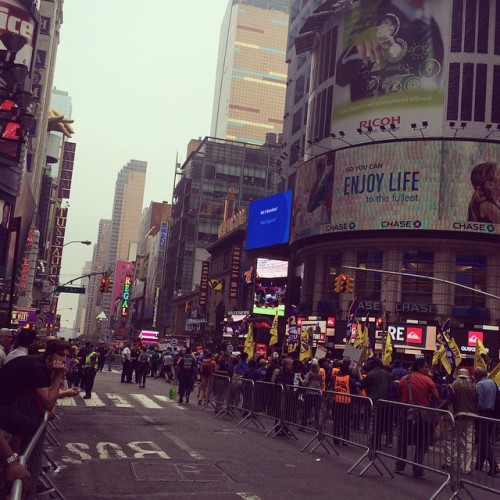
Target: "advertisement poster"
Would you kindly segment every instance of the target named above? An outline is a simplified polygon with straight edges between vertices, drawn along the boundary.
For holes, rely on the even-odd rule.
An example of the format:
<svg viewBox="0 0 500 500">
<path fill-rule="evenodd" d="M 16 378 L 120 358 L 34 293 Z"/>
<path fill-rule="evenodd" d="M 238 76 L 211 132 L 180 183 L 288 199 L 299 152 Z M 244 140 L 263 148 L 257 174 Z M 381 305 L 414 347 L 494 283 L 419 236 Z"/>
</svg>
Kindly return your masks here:
<svg viewBox="0 0 500 500">
<path fill-rule="evenodd" d="M 253 314 L 271 315 L 274 316 L 277 310 L 279 316 L 284 316 L 285 308 L 285 301 L 288 266 L 288 262 L 286 261 L 258 258 L 255 278 L 254 301 Z"/>
<path fill-rule="evenodd" d="M 331 161 L 328 171 L 330 194 L 323 197 L 324 202 L 309 214 L 305 208 L 313 192 L 316 164 L 312 159 L 298 169 L 292 221 L 291 241 L 318 234 L 365 230 L 437 230 L 500 234 L 500 144 L 468 141 L 428 141 L 369 144 L 339 151 Z"/>
<path fill-rule="evenodd" d="M 349 230 L 390 229 L 431 229 L 435 227 L 439 203 L 441 142 L 400 142 L 396 147 L 392 144 L 378 144 L 341 151 L 336 156 L 333 192 L 336 210 L 330 223 L 322 226 L 322 232 Z"/>
<path fill-rule="evenodd" d="M 336 129 L 348 129 L 384 125 L 403 125 L 402 120 L 416 122 L 428 121 L 428 133 L 438 135 L 442 125 L 442 110 L 444 98 L 444 84 L 443 71 L 447 29 L 450 14 L 448 2 L 424 0 L 418 2 L 407 0 L 365 0 L 354 3 L 346 10 L 340 25 L 340 35 L 336 68 L 336 84 L 333 101 L 332 123 Z M 405 125 L 404 130 L 413 131 Z"/>
<path fill-rule="evenodd" d="M 252 249 L 285 243 L 289 242 L 290 218 L 292 199 L 292 191 L 285 191 L 272 196 L 254 201 L 249 204 L 249 209 L 247 232 L 246 249 Z"/>
</svg>

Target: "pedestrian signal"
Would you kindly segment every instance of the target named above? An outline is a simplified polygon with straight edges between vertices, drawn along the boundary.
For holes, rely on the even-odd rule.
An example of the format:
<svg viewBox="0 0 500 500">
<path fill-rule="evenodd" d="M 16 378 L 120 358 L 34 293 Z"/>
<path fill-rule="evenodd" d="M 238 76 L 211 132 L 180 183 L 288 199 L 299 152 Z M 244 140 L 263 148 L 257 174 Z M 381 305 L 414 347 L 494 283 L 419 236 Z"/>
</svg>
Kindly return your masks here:
<svg viewBox="0 0 500 500">
<path fill-rule="evenodd" d="M 107 280 L 104 276 L 100 281 L 100 286 L 99 290 L 101 293 L 105 293 L 106 291 L 106 284 Z"/>
</svg>

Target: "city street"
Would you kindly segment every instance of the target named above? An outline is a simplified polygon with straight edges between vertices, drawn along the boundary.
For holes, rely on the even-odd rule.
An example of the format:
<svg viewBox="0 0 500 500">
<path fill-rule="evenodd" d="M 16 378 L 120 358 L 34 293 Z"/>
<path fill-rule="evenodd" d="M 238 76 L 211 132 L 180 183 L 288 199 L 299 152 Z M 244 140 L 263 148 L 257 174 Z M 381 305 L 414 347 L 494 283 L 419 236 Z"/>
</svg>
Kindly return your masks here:
<svg viewBox="0 0 500 500">
<path fill-rule="evenodd" d="M 355 474 L 348 475 L 347 471 L 364 452 L 352 446 L 340 448 L 341 456 L 329 455 L 320 447 L 313 454 L 299 453 L 312 435 L 298 432 L 298 441 L 292 438 L 265 438 L 266 431 L 250 425 L 244 429 L 236 428 L 236 422 L 228 416 L 216 420 L 214 410 L 198 406 L 195 391 L 189 404 L 180 405 L 168 399 L 169 385 L 160 380 L 148 379 L 145 389 L 139 389 L 138 385 L 120 383 L 120 372 L 98 372 L 92 400 L 85 400 L 79 395 L 73 400 L 65 400 L 58 410 L 61 420 L 57 422 L 62 432 L 53 432 L 61 446 L 47 446 L 48 454 L 59 464 L 59 469 L 49 474 L 66 499 L 103 498 L 185 498 L 200 494 L 205 498 L 296 499 L 334 495 L 349 498 L 378 498 L 390 494 L 392 498 L 427 499 L 437 488 L 443 477 L 430 474 L 426 480 L 415 480 L 410 476 L 381 477 L 373 467 L 361 478 Z M 271 424 L 263 421 L 269 431 Z M 391 471 L 394 464 L 387 462 Z M 445 489 L 447 497 L 452 490 Z"/>
</svg>

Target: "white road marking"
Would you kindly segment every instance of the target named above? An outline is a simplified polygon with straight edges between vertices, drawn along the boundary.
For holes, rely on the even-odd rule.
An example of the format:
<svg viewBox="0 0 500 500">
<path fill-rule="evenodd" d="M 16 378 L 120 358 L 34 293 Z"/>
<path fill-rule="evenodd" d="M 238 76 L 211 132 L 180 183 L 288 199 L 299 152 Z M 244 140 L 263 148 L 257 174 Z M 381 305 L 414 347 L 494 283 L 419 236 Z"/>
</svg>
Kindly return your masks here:
<svg viewBox="0 0 500 500">
<path fill-rule="evenodd" d="M 108 398 L 112 401 L 116 407 L 123 408 L 131 408 L 134 406 L 133 405 L 120 395 L 119 395 L 115 393 L 105 393 Z"/>
<path fill-rule="evenodd" d="M 160 401 L 168 403 L 175 403 L 175 401 L 171 399 L 166 396 L 162 395 L 153 395 L 153 397 L 154 397 Z"/>
<path fill-rule="evenodd" d="M 170 432 L 166 430 L 165 426 L 159 425 L 153 425 L 154 429 L 162 434 L 171 440 L 193 458 L 199 460 L 204 460 L 205 458 L 202 454 L 193 449 L 183 441 L 177 436 Z M 144 414 L 142 417 L 146 422 L 153 424 L 154 420 L 150 417 Z"/>
<path fill-rule="evenodd" d="M 171 399 L 166 396 L 160 395 L 155 395 L 152 397 L 154 397 L 160 401 L 165 402 L 170 404 L 174 404 L 176 408 L 185 411 L 186 409 L 186 407 L 176 403 L 176 401 Z"/>
<path fill-rule="evenodd" d="M 134 458 L 144 458 L 148 455 L 157 455 L 161 458 L 166 459 L 170 458 L 157 444 L 151 441 L 140 441 L 136 442 L 131 442 L 127 444 L 134 452 Z M 149 446 L 149 449 L 145 449 L 144 446 Z"/>
<path fill-rule="evenodd" d="M 83 399 L 83 396 L 82 398 L 86 406 L 91 407 L 102 407 L 107 405 L 94 393 L 92 393 L 90 399 Z"/>
<path fill-rule="evenodd" d="M 76 406 L 77 404 L 74 397 L 70 397 L 72 398 L 68 398 L 58 399 L 57 401 L 57 405 L 60 406 L 67 407 L 72 406 Z"/>
<path fill-rule="evenodd" d="M 245 500 L 261 500 L 260 497 L 251 493 L 245 492 L 237 492 L 236 494 Z"/>
<path fill-rule="evenodd" d="M 131 394 L 130 396 L 137 400 L 145 407 L 151 409 L 162 409 L 162 407 L 149 397 L 145 395 L 141 394 Z"/>
<path fill-rule="evenodd" d="M 122 449 L 118 444 L 110 442 L 99 442 L 96 446 L 97 451 L 100 459 L 104 460 L 110 458 L 110 456 L 108 448 L 114 451 L 115 458 L 120 459 L 128 459 L 127 455 L 124 453 Z"/>
<path fill-rule="evenodd" d="M 168 431 L 163 431 L 163 434 L 170 439 L 178 446 L 191 456 L 193 458 L 198 460 L 202 460 L 206 458 L 200 453 L 193 449 L 183 441 L 177 436 L 173 434 Z"/>
</svg>

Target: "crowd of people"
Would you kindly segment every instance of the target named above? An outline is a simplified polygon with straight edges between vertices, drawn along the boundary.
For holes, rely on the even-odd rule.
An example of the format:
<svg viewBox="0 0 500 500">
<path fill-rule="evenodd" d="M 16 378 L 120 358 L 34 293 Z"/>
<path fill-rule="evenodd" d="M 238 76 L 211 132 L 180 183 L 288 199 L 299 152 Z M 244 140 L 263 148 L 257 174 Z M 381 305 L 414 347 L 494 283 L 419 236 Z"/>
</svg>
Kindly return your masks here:
<svg viewBox="0 0 500 500">
<path fill-rule="evenodd" d="M 53 493 L 54 489 L 39 483 L 31 486 L 31 477 L 37 478 L 40 470 L 42 457 L 33 457 L 29 473 L 19 462 L 19 455 L 23 453 L 27 445 L 38 429 L 47 411 L 50 419 L 55 417 L 57 399 L 77 396 L 79 387 L 63 388 L 72 344 L 62 339 L 47 337 L 39 340 L 33 329 L 21 329 L 16 332 L 4 327 L 0 331 L 0 431 L 0 457 L 3 467 L 3 481 L 2 488 L 8 491 L 10 484 L 18 478 L 23 481 L 23 497 L 27 495 L 31 488 L 36 488 L 37 497 Z"/>
<path fill-rule="evenodd" d="M 349 437 L 349 428 L 360 420 L 360 416 L 353 414 L 349 404 L 352 396 L 367 396 L 374 405 L 381 400 L 428 408 L 446 410 L 455 415 L 464 413 L 492 419 L 499 419 L 499 388 L 485 370 L 469 366 L 456 370 L 455 377 L 443 375 L 421 356 L 405 369 L 398 359 L 386 367 L 378 357 L 369 358 L 359 369 L 347 358 L 337 360 L 326 358 L 301 361 L 296 357 L 274 352 L 267 359 L 263 356 L 249 359 L 245 352 L 234 356 L 227 352 L 212 355 L 207 352 L 193 352 L 188 348 L 174 351 L 168 350 L 160 355 L 161 377 L 168 381 L 178 380 L 178 404 L 189 403 L 191 393 L 197 388 L 198 405 L 207 405 L 212 400 L 216 413 L 220 411 L 225 397 L 228 404 L 246 408 L 245 394 L 237 383 L 239 379 L 272 383 L 295 387 L 307 387 L 315 391 L 303 391 L 301 410 L 294 418 L 299 420 L 299 431 L 311 424 L 318 429 L 321 411 L 326 411 L 334 421 L 334 429 L 345 445 Z M 419 437 L 413 443 L 408 433 L 408 415 L 404 412 L 404 430 L 392 411 L 383 416 L 384 423 L 373 433 L 376 448 L 397 446 L 397 458 L 394 472 L 403 473 L 405 469 L 408 444 L 415 445 L 413 477 L 424 478 L 424 469 L 417 464 L 422 464 L 430 446 L 437 437 L 437 429 L 428 427 L 437 423 L 438 417 L 431 424 L 419 413 Z M 475 469 L 481 471 L 488 464 L 487 474 L 494 476 L 500 473 L 500 467 L 493 447 L 499 429 L 489 421 L 475 421 L 469 417 L 460 421 L 460 449 L 464 449 L 460 464 L 462 473 L 470 475 L 473 465 L 472 446 L 478 443 Z M 451 431 L 448 427 L 441 435 L 446 456 L 441 468 L 450 470 L 453 456 Z M 345 394 L 345 397 L 336 395 L 331 403 L 335 410 L 322 406 L 324 391 Z M 233 388 L 229 392 L 215 375 L 229 376 Z M 350 421 L 343 430 L 339 428 L 346 415 Z M 278 435 L 287 435 L 288 428 L 279 429 Z M 395 441 L 395 428 L 399 432 Z M 381 440 L 385 435 L 385 445 Z"/>
<path fill-rule="evenodd" d="M 454 414 L 465 413 L 470 417 L 462 419 L 459 431 L 460 447 L 464 451 L 460 459 L 461 473 L 468 474 L 475 468 L 492 476 L 500 474 L 494 444 L 498 429 L 490 420 L 477 423 L 471 415 L 499 419 L 499 388 L 485 370 L 463 367 L 456 371 L 455 377 L 443 376 L 420 357 L 405 369 L 398 359 L 386 367 L 378 357 L 370 358 L 359 367 L 348 358 L 338 359 L 329 358 L 300 360 L 298 356 L 269 351 L 268 356 L 250 357 L 245 352 L 234 355 L 227 351 L 214 354 L 200 349 L 193 351 L 190 347 L 168 348 L 162 351 L 156 344 L 127 343 L 120 349 L 101 343 L 71 341 L 55 338 L 38 338 L 33 329 L 20 329 L 17 333 L 3 327 L 0 331 L 0 430 L 0 458 L 3 463 L 3 478 L 8 485 L 15 479 L 22 479 L 25 492 L 30 489 L 30 475 L 17 459 L 39 426 L 45 411 L 54 417 L 57 398 L 74 397 L 81 391 L 85 392 L 84 398 L 91 398 L 96 374 L 106 369 L 110 372 L 120 358 L 122 363 L 121 382 L 138 384 L 139 388 L 146 388 L 147 377 L 160 379 L 174 387 L 178 404 L 188 404 L 194 392 L 198 405 L 208 406 L 212 402 L 215 412 L 220 412 L 224 404 L 249 409 L 249 395 L 238 381 L 268 382 L 269 386 L 303 387 L 300 411 L 292 417 L 299 430 L 318 429 L 325 414 L 333 423 L 333 431 L 340 444 L 347 444 L 352 424 L 369 431 L 365 414 L 363 424 L 352 403 L 352 396 L 367 396 L 375 408 L 378 401 L 398 402 L 421 407 L 447 410 Z M 379 427 L 372 432 L 375 448 L 397 446 L 395 472 L 404 473 L 408 446 L 414 444 L 413 474 L 417 479 L 425 476 L 421 466 L 429 449 L 431 432 L 424 433 L 416 443 L 412 443 L 392 413 L 388 413 Z M 450 426 L 438 429 L 445 448 L 443 469 L 451 468 L 454 455 Z M 277 435 L 289 435 L 287 425 L 277 429 Z M 266 397 L 278 397 L 278 392 L 270 391 Z M 473 457 L 473 444 L 477 444 L 477 456 Z M 333 392 L 335 397 L 328 399 L 325 395 Z M 395 428 L 399 432 L 395 441 Z"/>
</svg>

